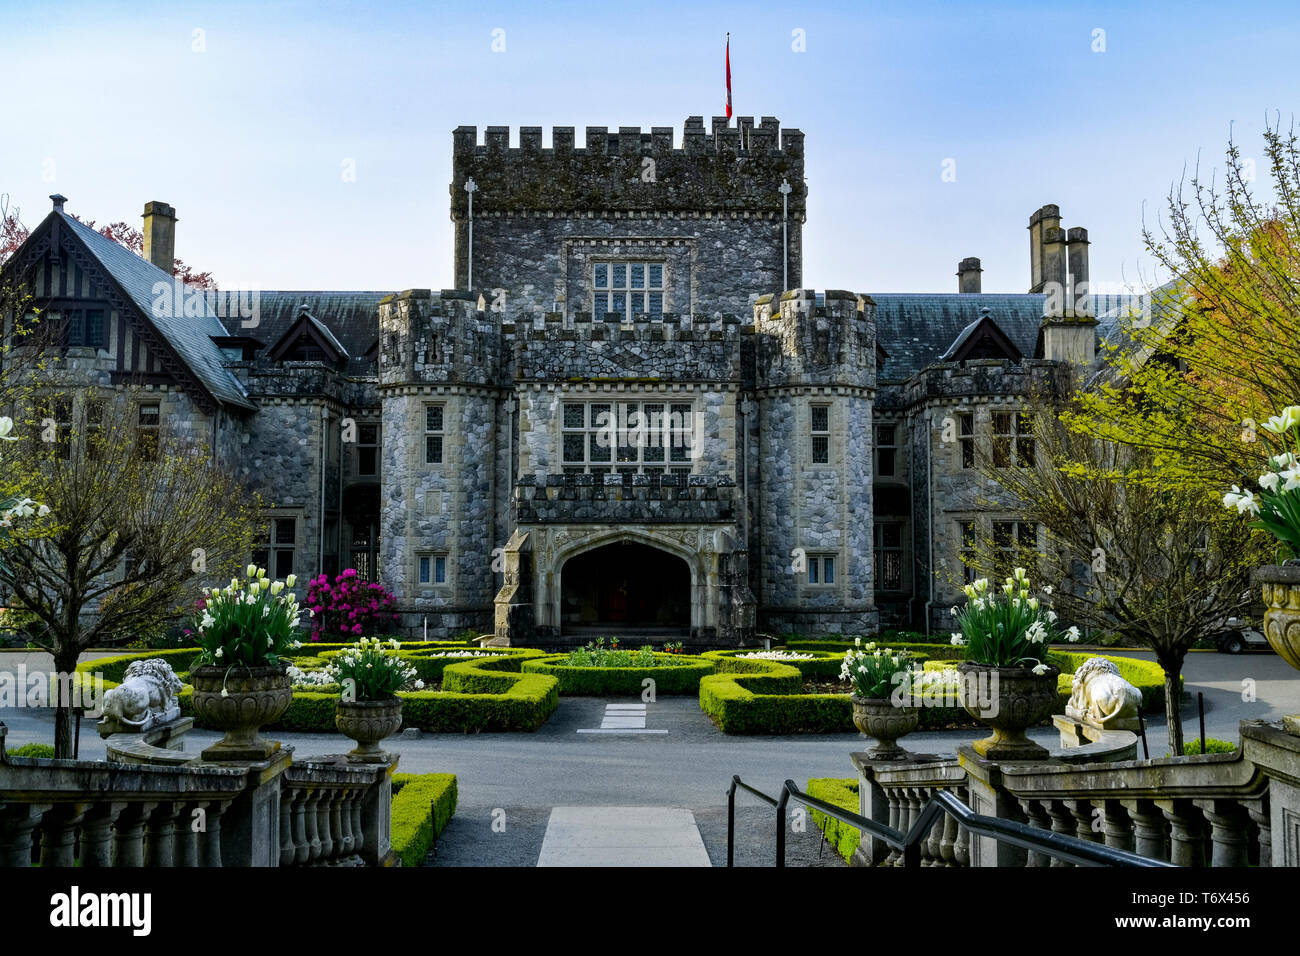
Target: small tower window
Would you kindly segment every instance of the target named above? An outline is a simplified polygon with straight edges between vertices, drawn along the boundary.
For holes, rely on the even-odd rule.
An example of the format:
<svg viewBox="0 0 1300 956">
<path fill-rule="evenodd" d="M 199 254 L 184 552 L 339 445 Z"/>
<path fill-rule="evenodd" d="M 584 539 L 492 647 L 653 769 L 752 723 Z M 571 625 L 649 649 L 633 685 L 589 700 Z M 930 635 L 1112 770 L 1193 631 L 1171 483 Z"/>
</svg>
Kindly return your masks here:
<svg viewBox="0 0 1300 956">
<path fill-rule="evenodd" d="M 824 464 L 829 463 L 830 418 L 830 405 L 812 405 L 811 410 L 811 421 L 810 425 L 812 458 L 813 464 Z"/>
</svg>

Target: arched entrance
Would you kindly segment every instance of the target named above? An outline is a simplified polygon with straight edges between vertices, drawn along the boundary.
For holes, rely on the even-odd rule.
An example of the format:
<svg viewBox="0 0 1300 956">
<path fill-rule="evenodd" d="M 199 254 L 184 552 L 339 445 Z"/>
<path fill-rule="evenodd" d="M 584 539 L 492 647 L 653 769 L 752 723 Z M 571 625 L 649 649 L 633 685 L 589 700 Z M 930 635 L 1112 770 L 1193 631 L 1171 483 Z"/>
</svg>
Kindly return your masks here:
<svg viewBox="0 0 1300 956">
<path fill-rule="evenodd" d="M 691 570 L 683 559 L 658 548 L 635 542 L 616 542 L 581 553 L 567 560 L 561 570 L 560 625 L 563 634 L 631 632 L 660 635 L 689 635 L 691 623 Z"/>
</svg>

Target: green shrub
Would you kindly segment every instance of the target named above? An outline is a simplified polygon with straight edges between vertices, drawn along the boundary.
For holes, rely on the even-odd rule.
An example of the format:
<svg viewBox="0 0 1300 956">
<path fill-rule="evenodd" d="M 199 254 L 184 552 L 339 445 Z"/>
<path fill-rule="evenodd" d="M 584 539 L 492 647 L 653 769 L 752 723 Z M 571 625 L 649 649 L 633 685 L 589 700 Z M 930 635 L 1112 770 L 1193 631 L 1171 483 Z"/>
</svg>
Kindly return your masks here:
<svg viewBox="0 0 1300 956">
<path fill-rule="evenodd" d="M 425 667 L 442 679 L 442 691 L 398 692 L 403 702 L 403 726 L 431 732 L 533 731 L 544 723 L 558 705 L 558 683 L 553 676 L 520 672 L 521 661 L 546 656 L 542 651 L 527 649 L 505 649 L 491 657 L 453 661 L 419 656 L 421 652 L 436 653 L 439 648 L 464 648 L 452 642 L 412 642 L 397 653 L 418 668 Z M 295 690 L 291 703 L 280 721 L 266 729 L 300 732 L 335 732 L 334 716 L 338 693 L 319 689 Z M 106 690 L 117 685 L 131 660 L 149 657 L 164 657 L 178 670 L 199 654 L 196 650 L 142 652 L 78 664 L 79 673 L 104 672 Z M 188 686 L 177 696 L 183 715 L 193 717 L 192 688 Z M 323 656 L 336 653 L 349 645 L 315 645 L 303 646 L 321 650 Z"/>
<path fill-rule="evenodd" d="M 7 751 L 7 755 L 13 757 L 35 758 L 40 759 L 52 759 L 55 755 L 55 749 L 52 745 L 37 743 L 29 743 Z"/>
<path fill-rule="evenodd" d="M 858 779 L 813 778 L 808 781 L 807 793 L 811 796 L 845 810 L 856 813 L 860 810 Z M 860 829 L 848 825 L 813 808 L 811 814 L 814 822 L 822 832 L 828 842 L 847 863 L 861 842 Z"/>
<path fill-rule="evenodd" d="M 803 648 L 786 648 L 795 653 L 812 655 L 811 659 L 803 659 L 787 661 L 774 661 L 770 663 L 780 663 L 797 668 L 805 678 L 838 680 L 844 655 L 848 648 L 841 647 L 837 650 L 830 650 Z M 707 652 L 700 656 L 706 659 L 717 661 L 726 659 L 753 660 L 763 661 L 764 659 L 745 656 L 756 652 L 752 650 L 725 650 Z"/>
<path fill-rule="evenodd" d="M 456 775 L 436 772 L 435 774 L 394 774 L 392 781 L 393 791 L 390 832 L 393 853 L 401 860 L 403 866 L 412 867 L 421 865 L 455 811 L 458 797 Z"/>
<path fill-rule="evenodd" d="M 560 694 L 570 696 L 638 695 L 644 690 L 643 679 L 652 678 L 656 695 L 694 694 L 699 690 L 700 679 L 715 672 L 716 664 L 706 658 L 680 655 L 655 654 L 655 664 L 648 666 L 612 667 L 574 666 L 568 663 L 568 655 L 553 655 L 523 662 L 522 669 L 525 674 L 548 675 L 558 680 Z"/>
<path fill-rule="evenodd" d="M 1238 748 L 1237 744 L 1208 736 L 1205 740 L 1205 753 L 1234 753 Z M 1200 742 L 1199 738 L 1184 741 L 1183 752 L 1185 756 L 1201 755 Z"/>
<path fill-rule="evenodd" d="M 700 681 L 700 707 L 725 734 L 762 734 L 854 732 L 849 694 L 801 694 L 803 676 L 793 664 L 738 658 L 734 652 L 710 652 L 704 655 L 718 663 L 718 672 Z M 1106 656 L 1118 666 L 1121 675 L 1143 692 L 1144 712 L 1164 708 L 1163 670 L 1152 661 Z M 1093 655 L 1085 652 L 1051 651 L 1048 659 L 1062 669 L 1058 679 L 1058 713 L 1063 713 L 1072 691 L 1072 672 Z M 980 726 L 962 707 L 921 707 L 919 729 L 936 729 L 956 724 L 974 728 Z M 953 668 L 958 661 L 929 661 L 922 666 L 929 671 Z"/>
</svg>

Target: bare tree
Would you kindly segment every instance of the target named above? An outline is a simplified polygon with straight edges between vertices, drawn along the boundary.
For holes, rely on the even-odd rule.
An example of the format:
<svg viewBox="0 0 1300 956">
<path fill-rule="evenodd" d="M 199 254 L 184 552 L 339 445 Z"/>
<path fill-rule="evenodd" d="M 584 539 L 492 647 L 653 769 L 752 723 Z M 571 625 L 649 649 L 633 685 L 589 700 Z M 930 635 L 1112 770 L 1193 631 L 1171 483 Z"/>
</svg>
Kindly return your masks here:
<svg viewBox="0 0 1300 956">
<path fill-rule="evenodd" d="M 89 390 L 49 392 L 36 400 L 23 422 L 23 437 L 4 446 L 3 493 L 28 504 L 10 517 L 11 526 L 0 542 L 0 588 L 7 600 L 37 622 L 35 642 L 52 653 L 56 672 L 71 673 L 87 647 L 115 644 L 151 632 L 191 605 L 202 584 L 228 577 L 247 559 L 256 527 L 256 504 L 212 459 L 206 447 L 185 435 L 137 429 L 137 395 L 129 391 L 98 392 Z M 72 740 L 71 712 L 61 699 L 56 716 L 55 755 L 70 755 Z"/>
<path fill-rule="evenodd" d="M 1250 572 L 1269 557 L 1271 545 L 1266 537 L 1223 508 L 1218 485 L 1167 480 L 1153 450 L 1095 439 L 1062 423 L 1061 408 L 1040 403 L 1034 417 L 1034 461 L 1027 467 L 994 467 L 988 459 L 980 461 L 981 470 L 1022 503 L 1022 518 L 1046 529 L 1046 549 L 1021 559 L 1038 564 L 1037 576 L 1055 587 L 1052 599 L 1062 621 L 1111 632 L 1151 648 L 1165 673 L 1166 711 L 1170 748 L 1181 755 L 1183 741 L 1180 710 L 1180 678 L 1186 654 L 1198 639 L 1223 627 L 1229 617 L 1246 615 L 1254 598 Z M 983 563 L 1006 559 L 1006 542 L 982 538 L 976 549 Z"/>
</svg>

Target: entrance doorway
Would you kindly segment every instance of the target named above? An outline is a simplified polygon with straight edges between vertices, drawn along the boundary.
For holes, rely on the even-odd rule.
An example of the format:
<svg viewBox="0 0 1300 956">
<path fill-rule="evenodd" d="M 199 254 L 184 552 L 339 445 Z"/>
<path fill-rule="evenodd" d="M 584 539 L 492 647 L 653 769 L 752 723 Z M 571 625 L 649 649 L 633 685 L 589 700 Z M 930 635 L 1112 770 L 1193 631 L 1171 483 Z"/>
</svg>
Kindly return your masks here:
<svg viewBox="0 0 1300 956">
<path fill-rule="evenodd" d="M 631 632 L 661 635 L 688 635 L 690 630 L 690 569 L 684 560 L 660 549 L 639 543 L 621 542 L 596 548 L 569 559 L 561 569 L 561 626 L 564 633 L 584 633 Z"/>
</svg>

